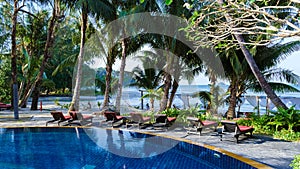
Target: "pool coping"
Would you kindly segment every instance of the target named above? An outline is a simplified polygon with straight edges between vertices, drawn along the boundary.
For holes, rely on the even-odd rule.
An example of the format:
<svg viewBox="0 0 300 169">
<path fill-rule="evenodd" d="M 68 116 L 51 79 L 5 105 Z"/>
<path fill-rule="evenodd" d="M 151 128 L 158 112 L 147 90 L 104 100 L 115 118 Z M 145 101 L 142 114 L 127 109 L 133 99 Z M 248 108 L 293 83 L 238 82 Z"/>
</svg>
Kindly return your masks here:
<svg viewBox="0 0 300 169">
<path fill-rule="evenodd" d="M 265 164 L 263 164 L 252 159 L 241 156 L 238 155 L 228 151 L 221 148 L 220 148 L 206 144 L 200 143 L 183 138 L 161 134 L 150 132 L 138 130 L 134 130 L 115 128 L 102 128 L 105 129 L 113 130 L 132 131 L 138 133 L 151 135 L 154 136 L 158 136 L 160 137 L 172 139 L 178 141 L 182 141 L 191 144 L 204 147 L 205 148 L 212 150 L 231 157 L 249 165 L 256 168 L 263 169 L 273 169 L 273 168 Z M 84 128 L 97 128 L 99 127 L 87 126 L 1 126 L 0 128 Z"/>
</svg>

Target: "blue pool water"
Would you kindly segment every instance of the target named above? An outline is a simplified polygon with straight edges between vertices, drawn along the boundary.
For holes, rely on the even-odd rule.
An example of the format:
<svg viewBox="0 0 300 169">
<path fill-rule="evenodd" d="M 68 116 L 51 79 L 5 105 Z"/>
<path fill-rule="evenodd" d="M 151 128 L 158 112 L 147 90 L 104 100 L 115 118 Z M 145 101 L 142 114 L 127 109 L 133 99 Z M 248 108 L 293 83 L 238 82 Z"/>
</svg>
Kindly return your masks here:
<svg viewBox="0 0 300 169">
<path fill-rule="evenodd" d="M 198 169 L 239 168 L 248 169 L 255 168 L 228 156 L 206 148 L 184 142 L 176 141 L 172 139 L 120 130 L 108 130 L 96 128 L 90 128 L 86 129 L 78 128 L 2 128 L 0 131 L 0 168 L 23 168 L 29 169 L 33 168 L 38 169 L 79 169 L 83 168 L 88 169 L 98 169 L 102 168 L 113 169 L 149 169 L 163 168 L 190 169 Z"/>
</svg>

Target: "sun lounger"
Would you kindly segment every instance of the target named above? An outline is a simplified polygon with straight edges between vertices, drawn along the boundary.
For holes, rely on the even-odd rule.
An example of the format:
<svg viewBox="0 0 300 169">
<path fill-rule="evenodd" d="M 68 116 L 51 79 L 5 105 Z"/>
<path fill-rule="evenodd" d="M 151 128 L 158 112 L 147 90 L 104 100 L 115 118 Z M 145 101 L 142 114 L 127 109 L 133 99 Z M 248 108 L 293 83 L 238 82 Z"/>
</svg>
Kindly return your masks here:
<svg viewBox="0 0 300 169">
<path fill-rule="evenodd" d="M 124 117 L 122 116 L 117 116 L 115 112 L 110 111 L 106 111 L 105 110 L 104 115 L 106 118 L 106 122 L 112 123 L 111 124 L 112 128 L 113 126 L 113 124 L 122 120 L 124 120 Z"/>
<path fill-rule="evenodd" d="M 222 130 L 220 134 L 220 139 L 222 142 L 222 138 L 224 134 L 229 133 L 233 134 L 233 135 L 236 139 L 237 144 L 239 141 L 238 139 L 241 134 L 246 135 L 246 133 L 250 133 L 250 136 L 252 136 L 254 129 L 253 127 L 247 126 L 243 126 L 239 125 L 235 122 L 229 121 L 221 121 L 222 126 L 223 124 Z"/>
<path fill-rule="evenodd" d="M 140 126 L 145 124 L 146 123 L 151 121 L 151 117 L 143 117 L 143 115 L 141 113 L 133 112 L 129 114 L 131 115 L 129 116 L 131 116 L 129 121 L 127 122 L 126 123 L 126 127 L 127 129 L 129 125 L 137 125 L 139 129 L 140 127 Z"/>
<path fill-rule="evenodd" d="M 167 115 L 165 114 L 156 114 L 155 117 L 155 124 L 154 122 L 153 127 L 164 127 L 167 131 L 168 127 L 169 127 L 176 121 L 176 117 L 167 117 Z"/>
<path fill-rule="evenodd" d="M 79 125 L 83 125 L 92 124 L 92 122 L 93 116 L 87 115 L 83 115 L 80 113 L 76 111 L 70 111 L 69 114 L 70 114 L 72 118 L 73 119 L 69 121 L 69 125 L 74 125 L 72 124 Z"/>
<path fill-rule="evenodd" d="M 192 117 L 187 117 L 187 119 L 189 123 L 187 127 L 184 128 L 187 130 L 187 134 L 197 134 L 201 135 L 202 130 L 205 128 L 213 128 L 215 132 L 216 131 L 218 124 L 216 121 L 211 121 L 205 120 L 203 121 L 198 118 Z"/>
<path fill-rule="evenodd" d="M 7 104 L 0 102 L 0 110 L 4 109 L 8 109 L 7 110 L 11 108 L 12 106 L 9 104 Z"/>
<path fill-rule="evenodd" d="M 64 116 L 62 112 L 56 111 L 52 112 L 50 112 L 53 117 L 53 120 L 47 121 L 46 124 L 47 127 L 48 123 L 57 123 L 59 126 L 61 122 L 65 122 L 69 120 L 71 120 L 71 116 L 68 115 Z"/>
</svg>

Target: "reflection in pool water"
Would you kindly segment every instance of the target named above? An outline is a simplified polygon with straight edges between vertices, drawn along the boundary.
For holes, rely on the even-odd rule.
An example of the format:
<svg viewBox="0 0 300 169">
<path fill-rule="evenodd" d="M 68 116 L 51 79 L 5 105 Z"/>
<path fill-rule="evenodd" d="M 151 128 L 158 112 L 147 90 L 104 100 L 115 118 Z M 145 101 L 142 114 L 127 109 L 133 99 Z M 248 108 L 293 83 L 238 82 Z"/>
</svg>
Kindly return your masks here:
<svg viewBox="0 0 300 169">
<path fill-rule="evenodd" d="M 49 168 L 53 169 L 58 168 L 68 168 L 72 169 L 87 168 L 91 169 L 95 168 L 106 168 L 110 169 L 115 168 L 186 168 L 192 169 L 197 168 L 205 169 L 222 168 L 255 168 L 228 156 L 203 147 L 171 139 L 127 131 L 117 130 L 108 130 L 96 128 L 20 128 L 2 128 L 0 131 L 0 164 L 1 168 L 44 168 Z"/>
</svg>

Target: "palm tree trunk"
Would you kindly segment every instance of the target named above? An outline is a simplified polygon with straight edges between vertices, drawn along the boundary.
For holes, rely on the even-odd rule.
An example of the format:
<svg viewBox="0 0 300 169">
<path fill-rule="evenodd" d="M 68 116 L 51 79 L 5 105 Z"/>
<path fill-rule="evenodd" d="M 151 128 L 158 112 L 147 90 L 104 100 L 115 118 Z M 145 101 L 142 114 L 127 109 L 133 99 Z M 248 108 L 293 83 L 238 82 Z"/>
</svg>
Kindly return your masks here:
<svg viewBox="0 0 300 169">
<path fill-rule="evenodd" d="M 120 112 L 121 100 L 122 94 L 122 90 L 124 78 L 124 74 L 126 63 L 126 40 L 124 39 L 121 41 L 122 45 L 122 57 L 121 61 L 120 72 L 118 84 L 118 91 L 116 99 L 116 112 Z M 123 31 L 125 32 L 124 29 Z"/>
<path fill-rule="evenodd" d="M 24 94 L 21 99 L 21 101 L 19 105 L 21 108 L 26 108 L 27 106 L 28 99 L 30 96 L 34 88 L 33 84 L 30 82 L 29 81 L 24 90 Z"/>
<path fill-rule="evenodd" d="M 250 67 L 254 75 L 258 81 L 260 85 L 267 95 L 271 100 L 276 107 L 281 107 L 285 109 L 287 109 L 287 107 L 275 93 L 272 89 L 271 87 L 266 80 L 263 75 L 260 71 L 253 57 L 249 51 L 243 44 L 245 41 L 242 35 L 238 34 L 233 34 L 237 41 L 244 55 L 246 60 Z M 232 20 L 230 16 L 227 14 L 225 14 L 225 17 L 227 21 L 231 21 Z M 218 0 L 219 4 L 222 5 L 223 5 L 224 1 L 222 0 Z"/>
<path fill-rule="evenodd" d="M 235 35 L 236 38 L 239 43 L 239 45 L 254 75 L 258 81 L 260 85 L 267 95 L 271 100 L 276 107 L 281 107 L 285 109 L 287 109 L 287 107 L 276 94 L 268 83 L 259 69 L 253 57 L 247 48 L 242 44 L 244 41 L 242 35 Z"/>
<path fill-rule="evenodd" d="M 167 108 L 167 104 L 169 97 L 169 92 L 171 84 L 171 82 L 172 78 L 170 74 L 166 72 L 165 80 L 164 85 L 164 92 L 161 102 L 160 106 L 160 110 L 158 111 L 163 111 Z"/>
<path fill-rule="evenodd" d="M 210 84 L 210 89 L 211 97 L 207 108 L 206 115 L 209 116 L 216 113 L 216 103 L 218 98 L 216 97 L 218 97 L 215 90 L 216 84 L 217 79 L 216 78 L 214 74 L 213 74 L 211 70 L 208 70 L 210 75 L 209 74 Z"/>
<path fill-rule="evenodd" d="M 19 118 L 18 107 L 18 94 L 17 75 L 17 64 L 16 43 L 16 34 L 17 20 L 18 10 L 19 12 L 18 4 L 18 0 L 14 0 L 14 12 L 12 16 L 12 26 L 11 43 L 12 47 L 11 52 L 11 63 L 12 81 L 12 98 L 11 102 L 13 106 L 14 112 L 14 118 L 17 119 Z"/>
<path fill-rule="evenodd" d="M 113 59 L 112 52 L 110 52 L 107 57 L 106 71 L 105 84 L 106 82 L 104 97 L 103 105 L 102 109 L 104 109 L 108 108 L 110 100 L 109 102 L 109 96 L 111 88 L 111 81 L 112 71 Z"/>
<path fill-rule="evenodd" d="M 84 51 L 85 39 L 87 26 L 88 16 L 86 8 L 87 7 L 83 4 L 82 8 L 81 21 L 81 36 L 80 51 L 78 57 L 77 64 L 77 68 L 75 84 L 73 98 L 72 96 L 72 101 L 69 108 L 69 111 L 78 111 L 79 109 L 80 90 L 81 86 L 82 72 L 83 59 Z"/>
<path fill-rule="evenodd" d="M 52 13 L 52 15 L 48 28 L 47 38 L 44 51 L 44 57 L 41 65 L 40 68 L 38 76 L 35 82 L 33 87 L 34 87 L 32 99 L 31 110 L 37 110 L 38 103 L 40 92 L 40 87 L 42 83 L 42 80 L 46 65 L 46 64 L 51 57 L 50 50 L 54 43 L 55 37 L 54 35 L 57 24 L 56 24 L 60 13 L 60 9 L 59 0 L 54 0 L 54 5 Z"/>
<path fill-rule="evenodd" d="M 236 115 L 235 110 L 236 106 L 237 94 L 236 96 L 237 90 L 237 81 L 235 80 L 234 79 L 231 83 L 230 88 L 229 86 L 230 94 L 229 105 L 227 113 L 227 119 L 230 119 L 235 118 L 235 113 Z"/>
<path fill-rule="evenodd" d="M 178 82 L 178 80 L 174 79 L 172 84 L 172 88 L 170 97 L 168 101 L 167 108 L 171 108 L 175 95 L 179 85 Z"/>
<path fill-rule="evenodd" d="M 151 106 L 150 109 L 153 113 L 154 111 L 154 98 L 150 98 L 150 102 Z"/>
</svg>

